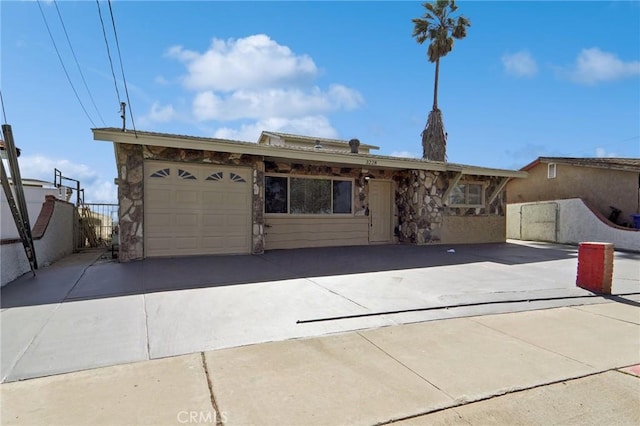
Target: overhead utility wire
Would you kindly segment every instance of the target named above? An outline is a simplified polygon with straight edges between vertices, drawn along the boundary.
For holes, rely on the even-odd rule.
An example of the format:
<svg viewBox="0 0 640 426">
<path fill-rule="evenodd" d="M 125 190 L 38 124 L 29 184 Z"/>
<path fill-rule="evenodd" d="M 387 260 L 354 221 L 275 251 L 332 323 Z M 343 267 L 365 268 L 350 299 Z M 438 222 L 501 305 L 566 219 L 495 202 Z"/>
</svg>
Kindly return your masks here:
<svg viewBox="0 0 640 426">
<path fill-rule="evenodd" d="M 96 4 L 97 6 L 101 24 L 107 52 L 107 55 L 109 60 L 112 76 L 114 81 L 115 89 L 117 97 L 118 105 L 120 105 L 121 99 L 116 78 L 109 46 L 108 42 L 104 23 L 99 2 L 99 0 L 96 0 Z"/>
<path fill-rule="evenodd" d="M 87 117 L 91 123 L 93 127 L 97 127 L 91 118 L 81 100 L 71 80 L 63 61 L 54 39 L 49 26 L 41 5 L 40 0 L 37 0 L 41 15 L 43 19 L 49 35 L 57 55 L 61 65 L 63 69 L 67 79 L 82 109 Z"/>
<path fill-rule="evenodd" d="M 62 17 L 56 0 L 54 0 L 54 4 L 61 23 L 63 29 L 72 54 L 85 87 L 92 103 L 103 125 L 106 127 L 104 120 L 99 111 L 89 88 L 84 76 L 73 48 L 64 22 Z"/>
<path fill-rule="evenodd" d="M 133 129 L 135 135 L 136 129 L 132 109 L 128 91 L 128 88 L 125 76 L 124 71 L 118 39 L 115 23 L 114 17 L 111 4 L 111 0 L 108 0 L 108 2 L 112 23 L 118 54 L 125 91 L 129 108 L 130 115 Z"/>
</svg>

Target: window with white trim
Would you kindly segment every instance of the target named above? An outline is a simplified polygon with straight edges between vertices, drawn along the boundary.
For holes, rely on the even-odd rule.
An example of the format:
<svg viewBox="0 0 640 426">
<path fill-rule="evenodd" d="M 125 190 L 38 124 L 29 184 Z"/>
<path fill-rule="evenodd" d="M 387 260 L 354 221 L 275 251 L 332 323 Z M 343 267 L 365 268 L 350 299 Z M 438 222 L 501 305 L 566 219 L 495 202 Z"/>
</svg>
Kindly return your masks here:
<svg viewBox="0 0 640 426">
<path fill-rule="evenodd" d="M 265 213 L 302 215 L 309 214 L 325 215 L 336 214 L 351 214 L 353 209 L 353 181 L 348 179 L 339 179 L 323 177 L 273 176 L 267 175 L 265 179 Z"/>
<path fill-rule="evenodd" d="M 463 182 L 456 185 L 451 192 L 449 199 L 449 205 L 453 207 L 484 207 L 485 201 L 484 189 L 485 187 L 484 183 L 478 182 Z"/>
<path fill-rule="evenodd" d="M 554 163 L 548 163 L 548 179 L 551 179 L 556 178 L 556 164 Z"/>
</svg>

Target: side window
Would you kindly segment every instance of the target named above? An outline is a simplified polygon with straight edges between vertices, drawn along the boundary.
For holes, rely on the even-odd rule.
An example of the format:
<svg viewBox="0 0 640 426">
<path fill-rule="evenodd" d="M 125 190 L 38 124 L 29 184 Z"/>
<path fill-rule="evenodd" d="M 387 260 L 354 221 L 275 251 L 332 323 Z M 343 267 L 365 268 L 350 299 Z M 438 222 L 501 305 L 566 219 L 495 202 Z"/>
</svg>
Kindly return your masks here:
<svg viewBox="0 0 640 426">
<path fill-rule="evenodd" d="M 468 182 L 459 184 L 451 191 L 449 198 L 449 203 L 451 206 L 470 207 L 484 207 L 485 200 L 484 196 L 485 188 L 483 183 Z"/>
<path fill-rule="evenodd" d="M 556 178 L 556 164 L 554 163 L 549 163 L 548 166 L 548 179 L 551 179 Z"/>
</svg>

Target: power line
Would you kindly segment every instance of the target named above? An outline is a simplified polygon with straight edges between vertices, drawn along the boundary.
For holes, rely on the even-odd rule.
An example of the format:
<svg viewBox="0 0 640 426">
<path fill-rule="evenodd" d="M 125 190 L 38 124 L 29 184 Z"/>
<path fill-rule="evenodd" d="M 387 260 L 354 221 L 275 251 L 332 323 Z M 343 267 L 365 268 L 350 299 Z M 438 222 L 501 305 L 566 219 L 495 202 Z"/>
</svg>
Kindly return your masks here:
<svg viewBox="0 0 640 426">
<path fill-rule="evenodd" d="M 114 17 L 111 4 L 111 0 L 108 0 L 108 2 L 112 23 L 118 54 L 124 86 L 130 113 L 134 134 L 136 131 L 135 124 L 128 91 L 128 88 L 125 76 L 118 39 L 115 23 Z"/>
<path fill-rule="evenodd" d="M 49 26 L 41 5 L 40 0 L 36 0 L 42 17 L 55 50 L 61 65 L 63 69 L 67 79 L 82 109 L 87 117 L 91 123 L 93 127 L 97 127 L 91 118 L 81 100 L 71 80 L 63 61 L 54 39 Z"/>
<path fill-rule="evenodd" d="M 115 89 L 117 97 L 118 105 L 121 101 L 120 93 L 119 92 L 112 59 L 108 42 L 104 23 L 99 2 L 99 0 L 96 0 L 96 4 L 97 6 L 101 24 L 107 52 L 107 55 L 109 60 L 112 76 L 114 81 Z"/>
<path fill-rule="evenodd" d="M 93 105 L 100 119 L 106 128 L 106 124 L 98 109 L 87 83 L 80 66 L 74 50 L 71 43 L 65 24 L 62 17 L 56 0 L 54 0 L 54 4 L 61 23 L 69 46 L 81 77 L 88 94 Z"/>
</svg>

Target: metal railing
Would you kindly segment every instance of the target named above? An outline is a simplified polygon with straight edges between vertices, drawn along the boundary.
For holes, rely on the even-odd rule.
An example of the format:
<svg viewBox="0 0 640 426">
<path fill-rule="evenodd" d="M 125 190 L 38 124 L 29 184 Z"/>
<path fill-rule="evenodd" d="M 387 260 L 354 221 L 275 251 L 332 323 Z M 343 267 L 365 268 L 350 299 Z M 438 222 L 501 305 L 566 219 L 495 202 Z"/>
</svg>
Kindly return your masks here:
<svg viewBox="0 0 640 426">
<path fill-rule="evenodd" d="M 117 244 L 118 222 L 118 204 L 90 203 L 81 203 L 78 208 L 79 223 L 77 245 L 77 249 L 104 247 L 111 247 L 114 242 L 115 235 Z"/>
</svg>

